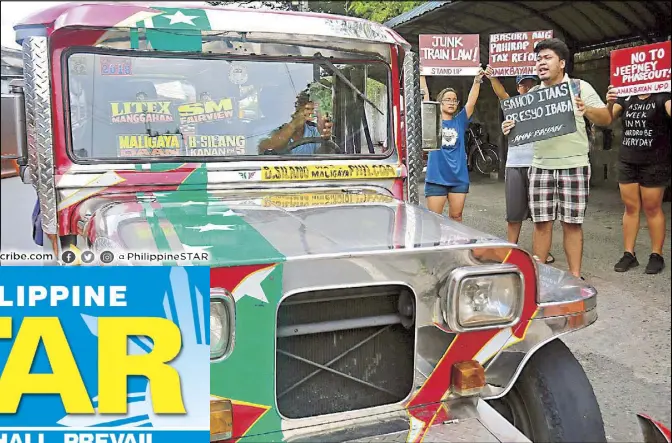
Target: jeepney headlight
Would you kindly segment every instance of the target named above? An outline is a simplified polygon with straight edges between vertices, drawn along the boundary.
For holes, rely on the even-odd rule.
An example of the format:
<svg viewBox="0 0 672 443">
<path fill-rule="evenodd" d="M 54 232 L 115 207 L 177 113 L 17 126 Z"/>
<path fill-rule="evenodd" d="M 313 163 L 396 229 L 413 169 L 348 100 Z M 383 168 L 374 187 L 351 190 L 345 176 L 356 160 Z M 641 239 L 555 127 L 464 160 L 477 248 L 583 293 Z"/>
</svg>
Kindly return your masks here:
<svg viewBox="0 0 672 443">
<path fill-rule="evenodd" d="M 458 268 L 451 273 L 448 284 L 444 314 L 444 318 L 450 329 L 456 332 L 497 328 L 505 328 L 516 324 L 521 317 L 524 298 L 524 279 L 517 266 L 505 264 L 499 265 L 477 266 Z"/>
<path fill-rule="evenodd" d="M 211 360 L 216 360 L 226 358 L 231 353 L 234 344 L 235 328 L 235 307 L 233 298 L 229 292 L 223 289 L 215 288 L 211 290 L 210 301 L 210 356 Z"/>
</svg>

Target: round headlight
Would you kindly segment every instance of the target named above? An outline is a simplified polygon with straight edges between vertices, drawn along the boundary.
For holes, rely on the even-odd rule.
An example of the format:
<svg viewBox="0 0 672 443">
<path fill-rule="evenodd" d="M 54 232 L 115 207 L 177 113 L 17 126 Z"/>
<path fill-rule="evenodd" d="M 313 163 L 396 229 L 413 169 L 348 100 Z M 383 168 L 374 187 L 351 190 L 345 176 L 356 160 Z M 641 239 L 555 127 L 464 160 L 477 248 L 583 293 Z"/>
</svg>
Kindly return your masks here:
<svg viewBox="0 0 672 443">
<path fill-rule="evenodd" d="M 232 298 L 226 293 L 216 292 L 212 291 L 210 301 L 210 355 L 211 359 L 218 359 L 230 353 L 233 342 L 234 306 Z"/>
</svg>

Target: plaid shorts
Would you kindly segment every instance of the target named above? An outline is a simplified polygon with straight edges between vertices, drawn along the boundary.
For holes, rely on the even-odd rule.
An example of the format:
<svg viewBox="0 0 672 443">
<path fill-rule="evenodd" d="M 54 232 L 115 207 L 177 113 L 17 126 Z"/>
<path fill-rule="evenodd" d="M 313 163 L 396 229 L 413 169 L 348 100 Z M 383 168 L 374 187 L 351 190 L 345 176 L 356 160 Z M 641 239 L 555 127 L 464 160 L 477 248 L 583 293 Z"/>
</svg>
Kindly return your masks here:
<svg viewBox="0 0 672 443">
<path fill-rule="evenodd" d="M 529 201 L 533 222 L 544 222 L 558 219 L 564 223 L 583 224 L 589 193 L 589 184 L 591 173 L 590 165 L 576 168 L 567 169 L 551 170 L 529 167 Z"/>
</svg>

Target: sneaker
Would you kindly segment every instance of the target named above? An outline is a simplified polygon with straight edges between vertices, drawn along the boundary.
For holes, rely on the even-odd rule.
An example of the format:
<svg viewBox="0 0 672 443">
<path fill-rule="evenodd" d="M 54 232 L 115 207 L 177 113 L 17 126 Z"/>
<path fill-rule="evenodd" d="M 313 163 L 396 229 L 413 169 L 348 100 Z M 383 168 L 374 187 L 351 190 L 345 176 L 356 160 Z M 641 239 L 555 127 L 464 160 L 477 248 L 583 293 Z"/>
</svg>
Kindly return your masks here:
<svg viewBox="0 0 672 443">
<path fill-rule="evenodd" d="M 640 266 L 637 259 L 636 259 L 635 255 L 631 253 L 626 251 L 623 256 L 619 261 L 614 267 L 615 272 L 625 272 L 634 267 Z"/>
<path fill-rule="evenodd" d="M 656 253 L 652 253 L 650 256 L 649 261 L 646 267 L 645 274 L 656 274 L 660 272 L 664 269 L 665 265 L 664 260 L 662 256 Z"/>
</svg>

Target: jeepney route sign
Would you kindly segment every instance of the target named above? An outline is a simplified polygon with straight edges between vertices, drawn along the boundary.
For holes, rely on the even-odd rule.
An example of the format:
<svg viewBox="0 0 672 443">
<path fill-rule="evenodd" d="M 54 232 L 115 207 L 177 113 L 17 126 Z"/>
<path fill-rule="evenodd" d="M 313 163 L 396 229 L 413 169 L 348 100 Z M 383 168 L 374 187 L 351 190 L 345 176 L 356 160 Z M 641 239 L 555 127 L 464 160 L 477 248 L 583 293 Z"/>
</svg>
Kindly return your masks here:
<svg viewBox="0 0 672 443">
<path fill-rule="evenodd" d="M 322 166 L 308 165 L 306 166 L 266 166 L 262 167 L 262 181 L 299 181 L 322 180 L 358 179 L 395 178 L 399 176 L 397 168 L 391 165 L 328 165 Z"/>
</svg>

